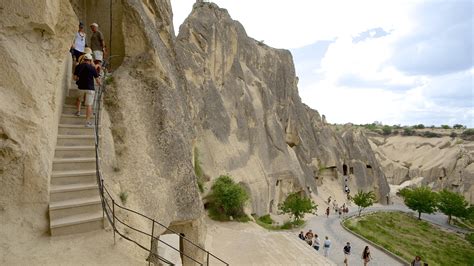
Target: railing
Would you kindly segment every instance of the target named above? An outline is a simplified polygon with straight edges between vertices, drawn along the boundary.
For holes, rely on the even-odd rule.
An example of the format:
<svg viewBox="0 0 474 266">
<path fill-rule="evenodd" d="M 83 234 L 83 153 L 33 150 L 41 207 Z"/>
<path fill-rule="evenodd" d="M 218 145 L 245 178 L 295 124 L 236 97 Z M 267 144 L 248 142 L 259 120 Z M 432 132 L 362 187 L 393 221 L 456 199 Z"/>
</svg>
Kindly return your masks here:
<svg viewBox="0 0 474 266">
<path fill-rule="evenodd" d="M 94 105 L 95 123 L 94 131 L 95 139 L 96 176 L 100 194 L 104 219 L 105 216 L 113 229 L 114 239 L 115 244 L 115 234 L 119 234 L 122 238 L 134 243 L 149 253 L 148 262 L 151 263 L 154 258 L 169 265 L 174 265 L 173 263 L 157 254 L 157 244 L 160 242 L 178 253 L 183 257 L 199 265 L 210 265 L 210 259 L 212 258 L 225 265 L 230 265 L 205 249 L 194 243 L 183 235 L 177 232 L 157 221 L 143 214 L 120 205 L 115 201 L 105 184 L 100 169 L 99 154 L 100 150 L 99 148 L 100 138 L 99 129 L 101 115 L 102 95 L 105 89 L 105 78 L 96 92 Z M 159 226 L 166 231 L 179 236 L 180 242 L 185 242 L 196 248 L 201 252 L 206 253 L 206 258 L 205 262 L 201 262 L 155 236 L 157 231 L 156 226 Z M 127 223 L 121 214 L 136 215 L 136 216 L 143 219 L 151 225 L 151 233 L 147 233 L 146 230 L 141 230 Z M 149 248 L 131 235 L 119 230 L 120 226 L 138 234 L 142 240 L 149 237 L 150 241 Z"/>
</svg>

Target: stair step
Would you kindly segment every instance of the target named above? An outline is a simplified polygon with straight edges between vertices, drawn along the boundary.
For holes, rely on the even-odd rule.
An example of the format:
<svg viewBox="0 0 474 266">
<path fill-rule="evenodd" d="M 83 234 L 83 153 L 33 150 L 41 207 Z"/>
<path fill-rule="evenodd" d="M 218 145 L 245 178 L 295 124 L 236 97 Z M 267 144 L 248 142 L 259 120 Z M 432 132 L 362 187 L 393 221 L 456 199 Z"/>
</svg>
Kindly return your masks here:
<svg viewBox="0 0 474 266">
<path fill-rule="evenodd" d="M 98 195 L 97 197 L 83 198 L 77 199 L 65 200 L 54 202 L 50 202 L 50 207 L 49 205 L 50 210 L 56 210 L 70 208 L 78 207 L 96 204 L 96 203 L 100 203 L 100 198 Z"/>
<path fill-rule="evenodd" d="M 93 135 L 58 135 L 57 140 L 57 145 L 60 146 L 86 146 L 95 145 L 95 136 Z"/>
<path fill-rule="evenodd" d="M 55 158 L 74 158 L 81 157 L 79 158 L 88 157 L 95 157 L 95 146 L 56 146 L 55 154 Z"/>
<path fill-rule="evenodd" d="M 74 170 L 87 170 L 94 169 L 96 168 L 95 157 L 89 158 L 79 158 L 75 157 L 77 158 L 55 158 L 53 161 L 53 171 Z"/>
<path fill-rule="evenodd" d="M 59 124 L 58 129 L 58 135 L 93 135 L 94 133 L 94 127 L 85 127 L 85 123 L 80 123 L 82 124 Z"/>
<path fill-rule="evenodd" d="M 94 175 L 95 177 L 96 171 L 95 169 L 91 170 L 87 170 L 69 171 L 62 171 L 54 172 L 53 170 L 52 177 L 53 178 L 60 177 L 64 177 L 81 176 Z"/>
<path fill-rule="evenodd" d="M 49 210 L 51 220 L 59 219 L 74 215 L 84 214 L 88 213 L 101 211 L 102 209 L 100 197 L 97 190 L 97 196 L 85 198 L 70 199 L 66 200 L 56 201 L 50 201 Z"/>
<path fill-rule="evenodd" d="M 85 114 L 81 114 L 80 116 L 76 116 L 75 114 L 62 114 L 60 120 L 60 124 L 74 124 L 78 125 L 85 124 L 86 118 L 85 120 L 86 116 Z M 93 121 L 94 117 L 94 115 L 91 116 L 91 121 Z"/>
<path fill-rule="evenodd" d="M 70 234 L 86 232 L 102 229 L 103 227 L 103 216 L 102 211 L 73 215 L 67 217 L 56 219 L 51 219 L 50 225 L 51 231 L 51 235 L 54 236 Z"/>
<path fill-rule="evenodd" d="M 62 184 L 52 185 L 50 192 L 50 202 L 57 202 L 71 199 L 90 198 L 96 197 L 98 194 L 98 186 L 96 182 L 87 182 L 89 183 L 84 183 Z"/>
</svg>

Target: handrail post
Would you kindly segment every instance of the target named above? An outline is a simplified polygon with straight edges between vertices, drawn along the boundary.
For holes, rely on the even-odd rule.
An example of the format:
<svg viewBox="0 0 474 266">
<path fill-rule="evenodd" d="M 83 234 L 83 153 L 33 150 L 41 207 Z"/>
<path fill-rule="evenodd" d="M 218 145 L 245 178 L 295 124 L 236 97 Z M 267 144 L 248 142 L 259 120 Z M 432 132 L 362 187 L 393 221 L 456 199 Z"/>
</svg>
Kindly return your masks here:
<svg viewBox="0 0 474 266">
<path fill-rule="evenodd" d="M 114 246 L 116 242 L 115 236 L 116 232 L 114 231 L 116 231 L 115 222 L 115 202 L 113 198 L 112 200 L 112 213 L 113 221 L 112 226 L 113 226 L 114 242 Z"/>
<path fill-rule="evenodd" d="M 151 265 L 151 261 L 154 256 L 153 249 L 154 232 L 155 221 L 153 219 L 152 221 L 152 229 L 151 233 L 150 250 L 150 255 L 148 261 L 148 265 Z"/>
<path fill-rule="evenodd" d="M 205 265 L 209 266 L 210 265 L 209 260 L 209 251 L 207 251 L 207 264 Z"/>
</svg>

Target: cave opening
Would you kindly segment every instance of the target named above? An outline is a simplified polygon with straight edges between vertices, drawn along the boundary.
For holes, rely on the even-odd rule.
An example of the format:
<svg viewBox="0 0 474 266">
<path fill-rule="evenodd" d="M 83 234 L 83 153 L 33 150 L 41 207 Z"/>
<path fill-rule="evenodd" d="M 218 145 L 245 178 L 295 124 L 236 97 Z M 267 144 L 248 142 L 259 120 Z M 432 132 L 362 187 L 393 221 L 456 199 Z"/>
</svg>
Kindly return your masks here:
<svg viewBox="0 0 474 266">
<path fill-rule="evenodd" d="M 347 175 L 347 168 L 348 168 L 346 164 L 343 164 L 343 175 Z"/>
</svg>

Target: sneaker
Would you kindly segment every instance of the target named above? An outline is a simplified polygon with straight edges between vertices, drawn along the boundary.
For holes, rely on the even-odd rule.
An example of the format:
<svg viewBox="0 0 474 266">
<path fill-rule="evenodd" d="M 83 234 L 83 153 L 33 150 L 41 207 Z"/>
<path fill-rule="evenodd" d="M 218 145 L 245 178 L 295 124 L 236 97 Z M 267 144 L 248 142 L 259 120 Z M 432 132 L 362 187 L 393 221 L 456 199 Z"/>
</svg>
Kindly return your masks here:
<svg viewBox="0 0 474 266">
<path fill-rule="evenodd" d="M 78 110 L 75 114 L 75 116 L 79 116 L 77 117 L 81 116 L 81 112 L 79 111 Z"/>
<path fill-rule="evenodd" d="M 86 123 L 85 127 L 92 128 L 94 126 L 92 122 L 90 121 L 86 122 Z"/>
</svg>

